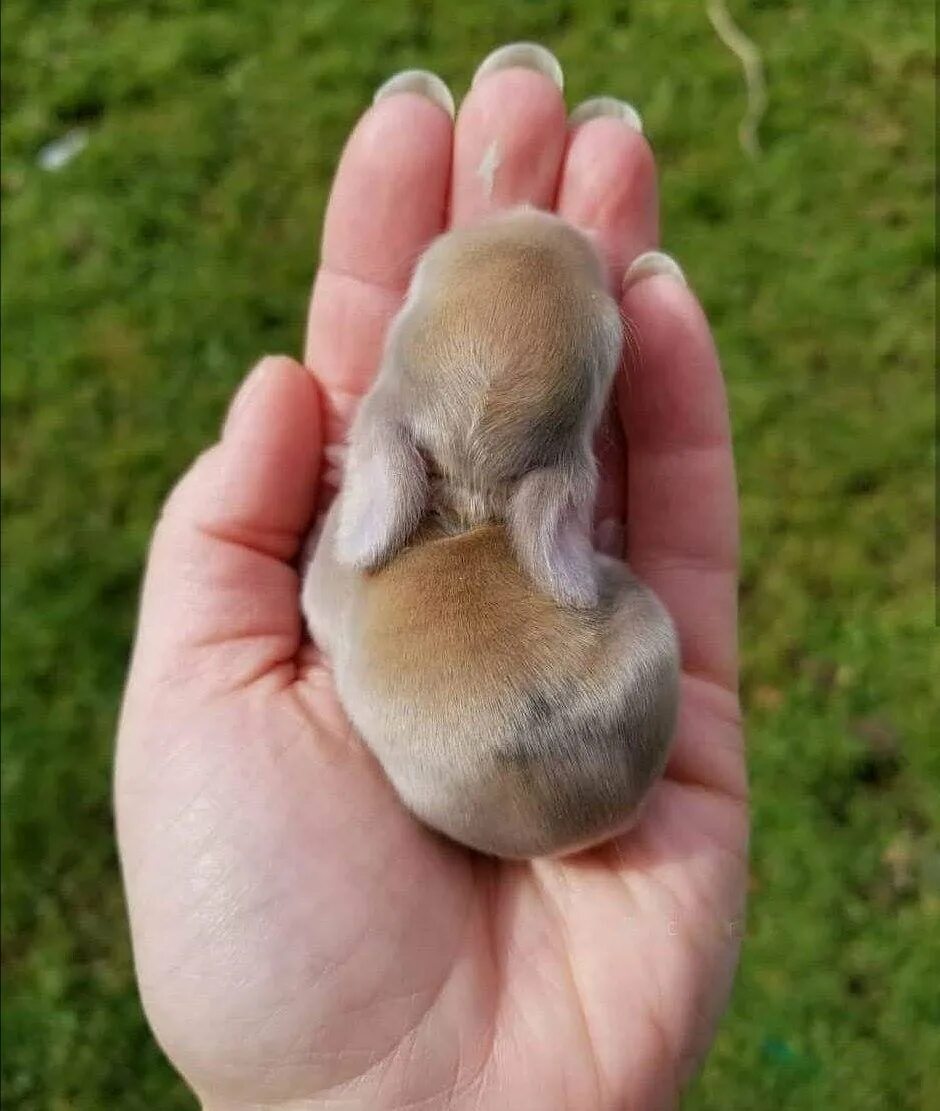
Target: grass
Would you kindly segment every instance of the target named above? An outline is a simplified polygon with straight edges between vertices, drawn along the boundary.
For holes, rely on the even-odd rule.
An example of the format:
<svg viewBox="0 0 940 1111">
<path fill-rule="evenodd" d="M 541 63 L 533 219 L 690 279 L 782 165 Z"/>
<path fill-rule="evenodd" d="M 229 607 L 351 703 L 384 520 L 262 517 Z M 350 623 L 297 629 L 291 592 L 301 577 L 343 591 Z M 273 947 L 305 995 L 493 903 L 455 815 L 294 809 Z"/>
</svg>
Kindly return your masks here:
<svg viewBox="0 0 940 1111">
<path fill-rule="evenodd" d="M 214 432 L 231 389 L 260 352 L 297 349 L 326 191 L 343 138 L 377 82 L 399 66 L 431 65 L 463 91 L 480 56 L 502 41 L 533 37 L 553 46 L 566 68 L 570 102 L 606 90 L 638 104 L 661 162 L 665 245 L 682 260 L 713 318 L 732 396 L 744 529 L 741 633 L 754 800 L 752 899 L 740 978 L 716 1047 L 688 1100 L 689 1108 L 899 1109 L 940 1107 L 940 993 L 940 749 L 934 540 L 934 211 L 934 12 L 926 0 L 737 0 L 732 10 L 763 51 L 771 97 L 757 162 L 743 156 L 735 134 L 744 106 L 740 67 L 716 39 L 699 4 L 681 0 L 491 3 L 390 0 L 371 6 L 328 0 L 6 2 L 3 9 L 3 660 L 3 1106 L 12 1109 L 187 1108 L 193 1104 L 149 1038 L 135 994 L 111 829 L 109 779 L 112 740 L 144 552 L 157 505 L 176 475 Z M 88 147 L 57 174 L 36 165 L 39 149 L 76 126 L 88 132 Z"/>
</svg>

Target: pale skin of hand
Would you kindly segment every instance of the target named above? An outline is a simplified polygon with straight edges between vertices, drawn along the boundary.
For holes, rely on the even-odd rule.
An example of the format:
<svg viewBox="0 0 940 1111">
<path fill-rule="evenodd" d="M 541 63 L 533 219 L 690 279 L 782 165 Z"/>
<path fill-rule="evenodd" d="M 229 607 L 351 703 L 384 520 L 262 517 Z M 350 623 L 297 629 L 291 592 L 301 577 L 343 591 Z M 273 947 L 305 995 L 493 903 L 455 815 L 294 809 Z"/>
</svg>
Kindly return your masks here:
<svg viewBox="0 0 940 1111">
<path fill-rule="evenodd" d="M 153 538 L 119 736 L 115 785 L 119 838 L 141 996 L 159 1043 L 208 1109 L 345 1107 L 641 1109 L 671 1107 L 712 1041 L 736 966 L 744 895 L 747 830 L 746 783 L 736 675 L 736 496 L 724 389 L 708 327 L 692 292 L 663 274 L 632 285 L 621 303 L 635 340 L 617 391 L 629 458 L 607 459 L 606 511 L 624 516 L 630 563 L 667 604 L 680 634 L 684 671 L 679 725 L 668 768 L 631 833 L 569 860 L 505 864 L 463 850 L 424 829 L 406 813 L 339 706 L 327 662 L 305 640 L 298 605 L 297 555 L 323 495 L 323 450 L 338 443 L 377 366 L 386 327 L 401 303 L 414 261 L 434 234 L 523 201 L 554 210 L 596 237 L 615 274 L 659 239 L 655 168 L 647 141 L 619 119 L 594 119 L 569 134 L 561 94 L 549 79 L 531 70 L 509 69 L 488 75 L 467 94 L 455 126 L 440 107 L 413 92 L 390 96 L 367 111 L 347 143 L 334 183 L 310 310 L 304 366 L 284 357 L 263 360 L 239 391 L 219 441 L 201 456 L 170 496 Z M 494 140 L 501 155 L 491 194 L 477 168 Z"/>
</svg>

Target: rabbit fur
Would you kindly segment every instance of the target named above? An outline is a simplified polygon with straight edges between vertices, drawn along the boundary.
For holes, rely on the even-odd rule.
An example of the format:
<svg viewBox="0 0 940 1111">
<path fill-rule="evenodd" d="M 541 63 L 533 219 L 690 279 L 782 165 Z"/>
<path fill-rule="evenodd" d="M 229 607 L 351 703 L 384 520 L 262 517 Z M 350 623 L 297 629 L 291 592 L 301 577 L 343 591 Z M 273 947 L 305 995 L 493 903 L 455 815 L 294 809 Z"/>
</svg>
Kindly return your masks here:
<svg viewBox="0 0 940 1111">
<path fill-rule="evenodd" d="M 525 208 L 438 237 L 417 265 L 407 298 L 390 330 L 381 367 L 350 428 L 342 486 L 311 542 L 301 602 L 312 638 L 330 659 L 342 705 L 407 807 L 425 823 L 467 846 L 501 857 L 526 858 L 580 850 L 627 828 L 665 762 L 676 719 L 679 662 L 676 638 L 666 609 L 623 563 L 594 552 L 592 526 L 597 475 L 592 442 L 620 359 L 623 326 L 599 257 L 589 239 L 556 217 Z"/>
</svg>

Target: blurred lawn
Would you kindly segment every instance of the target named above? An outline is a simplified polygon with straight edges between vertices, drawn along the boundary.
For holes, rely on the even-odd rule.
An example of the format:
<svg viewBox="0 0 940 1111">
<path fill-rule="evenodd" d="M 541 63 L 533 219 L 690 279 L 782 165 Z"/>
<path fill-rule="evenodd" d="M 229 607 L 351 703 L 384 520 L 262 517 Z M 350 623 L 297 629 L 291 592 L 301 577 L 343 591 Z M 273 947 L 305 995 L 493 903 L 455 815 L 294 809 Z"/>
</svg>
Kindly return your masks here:
<svg viewBox="0 0 940 1111">
<path fill-rule="evenodd" d="M 570 102 L 604 90 L 635 101 L 661 160 L 665 245 L 681 259 L 712 316 L 730 384 L 743 503 L 742 641 L 755 811 L 751 910 L 741 974 L 721 1037 L 687 1105 L 697 1109 L 940 1108 L 940 760 L 933 543 L 934 169 L 934 10 L 928 0 L 740 0 L 731 7 L 764 54 L 771 97 L 761 159 L 750 163 L 736 144 L 744 93 L 739 65 L 715 38 L 700 4 L 684 0 L 543 2 L 284 0 L 126 2 L 7 0 L 3 9 L 3 662 L 3 1107 L 78 1111 L 192 1106 L 147 1034 L 134 991 L 110 820 L 109 771 L 113 733 L 147 535 L 167 486 L 215 431 L 229 393 L 259 352 L 297 349 L 328 182 L 344 137 L 377 82 L 401 66 L 434 66 L 462 92 L 482 54 L 505 40 L 534 37 L 554 47 L 566 69 Z M 75 126 L 88 130 L 88 147 L 58 174 L 37 166 L 37 151 Z"/>
</svg>

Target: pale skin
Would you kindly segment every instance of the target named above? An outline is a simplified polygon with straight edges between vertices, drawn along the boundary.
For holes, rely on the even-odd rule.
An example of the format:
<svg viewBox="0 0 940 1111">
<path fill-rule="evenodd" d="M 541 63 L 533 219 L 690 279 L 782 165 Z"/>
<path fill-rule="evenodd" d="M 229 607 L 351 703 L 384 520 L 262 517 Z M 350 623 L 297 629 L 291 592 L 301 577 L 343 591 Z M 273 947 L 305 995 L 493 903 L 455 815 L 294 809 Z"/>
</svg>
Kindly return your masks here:
<svg viewBox="0 0 940 1111">
<path fill-rule="evenodd" d="M 629 288 L 621 303 L 636 340 L 617 390 L 628 459 L 609 452 L 603 512 L 624 518 L 630 564 L 668 606 L 680 636 L 684 670 L 678 731 L 665 777 L 652 791 L 637 827 L 612 843 L 570 859 L 507 864 L 475 855 L 427 831 L 406 813 L 337 704 L 328 663 L 306 639 L 299 614 L 297 556 L 317 509 L 329 497 L 323 451 L 338 443 L 377 366 L 385 328 L 401 303 L 415 258 L 439 231 L 522 201 L 552 209 L 595 236 L 615 274 L 659 237 L 654 160 L 646 140 L 619 119 L 594 119 L 569 134 L 561 95 L 550 79 L 529 70 L 509 69 L 489 74 L 467 95 L 454 126 L 442 108 L 413 92 L 387 97 L 366 112 L 349 140 L 334 181 L 311 303 L 304 364 L 282 356 L 263 360 L 239 391 L 218 442 L 203 454 L 170 495 L 153 538 L 119 736 L 116 781 L 118 829 L 141 995 L 156 1037 L 206 1108 L 398 1108 L 641 1109 L 671 1107 L 711 1043 L 731 986 L 742 926 L 747 836 L 746 780 L 737 693 L 736 635 L 737 535 L 735 487 L 724 388 L 707 324 L 692 292 L 668 274 L 650 276 Z M 478 169 L 494 141 L 501 156 L 491 188 Z"/>
</svg>

